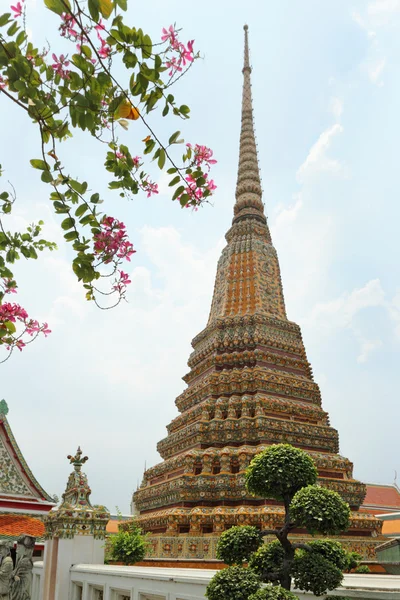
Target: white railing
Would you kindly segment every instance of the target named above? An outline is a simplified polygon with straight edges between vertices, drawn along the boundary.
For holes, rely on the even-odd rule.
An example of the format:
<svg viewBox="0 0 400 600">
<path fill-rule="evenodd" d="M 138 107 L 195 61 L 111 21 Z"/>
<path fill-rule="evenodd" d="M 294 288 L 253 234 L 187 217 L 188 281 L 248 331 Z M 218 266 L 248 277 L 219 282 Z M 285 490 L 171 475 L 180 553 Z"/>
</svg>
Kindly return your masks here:
<svg viewBox="0 0 400 600">
<path fill-rule="evenodd" d="M 206 587 L 215 571 L 199 569 L 109 566 L 104 565 L 76 565 L 70 568 L 70 583 L 69 598 L 64 600 L 204 600 Z M 330 593 L 329 597 L 344 596 L 350 599 L 367 600 L 400 600 L 400 576 L 382 575 L 361 575 L 351 574 L 345 575 L 343 588 Z M 32 600 L 42 600 L 42 588 L 41 584 L 43 569 L 43 562 L 38 562 L 34 564 L 33 575 Z M 299 592 L 298 597 L 302 600 L 311 600 L 314 596 Z"/>
</svg>

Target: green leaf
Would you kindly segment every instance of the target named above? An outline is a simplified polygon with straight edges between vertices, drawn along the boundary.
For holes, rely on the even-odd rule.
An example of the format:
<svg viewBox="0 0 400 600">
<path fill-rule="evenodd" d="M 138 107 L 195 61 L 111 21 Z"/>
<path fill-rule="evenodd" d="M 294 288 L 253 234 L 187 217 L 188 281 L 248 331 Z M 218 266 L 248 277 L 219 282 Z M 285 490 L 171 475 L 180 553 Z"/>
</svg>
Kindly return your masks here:
<svg viewBox="0 0 400 600">
<path fill-rule="evenodd" d="M 7 35 L 10 36 L 10 37 L 14 35 L 19 28 L 18 23 L 15 21 L 14 21 L 7 31 Z"/>
<path fill-rule="evenodd" d="M 48 167 L 45 161 L 38 159 L 31 159 L 30 162 L 33 167 L 37 169 L 44 170 L 48 170 Z"/>
<path fill-rule="evenodd" d="M 174 200 L 184 191 L 185 187 L 182 185 L 175 190 L 175 191 L 173 195 L 172 200 Z"/>
<path fill-rule="evenodd" d="M 69 217 L 62 221 L 61 226 L 62 229 L 65 230 L 71 229 L 74 225 L 75 224 L 75 220 L 73 218 Z"/>
<path fill-rule="evenodd" d="M 165 164 L 166 156 L 164 149 L 161 148 L 158 160 L 158 167 L 162 170 Z"/>
<path fill-rule="evenodd" d="M 127 0 L 116 0 L 116 4 L 123 10 L 126 11 L 127 9 Z"/>
<path fill-rule="evenodd" d="M 64 237 L 67 241 L 72 241 L 80 237 L 77 231 L 72 231 L 65 234 Z"/>
<path fill-rule="evenodd" d="M 171 187 L 177 184 L 181 179 L 182 178 L 178 175 L 172 179 L 169 184 L 170 187 L 171 185 Z"/>
<path fill-rule="evenodd" d="M 41 180 L 46 183 L 49 183 L 53 181 L 53 178 L 49 170 L 44 170 L 41 176 Z"/>
<path fill-rule="evenodd" d="M 99 20 L 99 0 L 88 0 L 88 6 L 89 12 L 93 20 L 97 23 Z"/>
<path fill-rule="evenodd" d="M 175 143 L 178 138 L 179 137 L 181 133 L 180 131 L 176 131 L 175 133 L 170 136 L 169 140 L 169 144 L 171 144 Z"/>
<path fill-rule="evenodd" d="M 3 322 L 9 333 L 14 333 L 16 332 L 16 328 L 14 324 L 10 321 Z"/>
<path fill-rule="evenodd" d="M 44 0 L 44 2 L 47 8 L 52 11 L 59 15 L 60 15 L 65 12 L 66 12 L 67 7 L 70 11 L 71 8 L 69 0 Z"/>
<path fill-rule="evenodd" d="M 75 216 L 79 217 L 83 215 L 86 211 L 88 208 L 89 207 L 85 204 L 81 204 L 76 210 L 75 212 Z"/>
<path fill-rule="evenodd" d="M 113 4 L 111 0 L 98 0 L 99 9 L 103 17 L 106 19 L 111 15 L 113 8 Z"/>
<path fill-rule="evenodd" d="M 11 14 L 9 13 L 5 13 L 0 16 L 0 27 L 4 26 L 4 25 L 8 24 L 9 20 L 10 20 Z"/>
<path fill-rule="evenodd" d="M 179 110 L 182 114 L 186 115 L 190 112 L 190 108 L 189 107 L 185 105 L 181 105 L 179 109 Z"/>
</svg>

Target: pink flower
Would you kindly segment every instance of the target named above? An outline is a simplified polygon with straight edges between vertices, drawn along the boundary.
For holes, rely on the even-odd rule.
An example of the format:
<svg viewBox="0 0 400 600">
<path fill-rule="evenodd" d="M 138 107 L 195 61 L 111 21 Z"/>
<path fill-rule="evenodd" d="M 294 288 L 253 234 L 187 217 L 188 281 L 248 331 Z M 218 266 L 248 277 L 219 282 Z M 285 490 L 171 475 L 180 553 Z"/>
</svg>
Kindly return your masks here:
<svg viewBox="0 0 400 600">
<path fill-rule="evenodd" d="M 161 40 L 164 42 L 168 40 L 172 48 L 176 47 L 177 41 L 177 33 L 173 25 L 170 25 L 168 29 L 168 30 L 164 28 L 162 29 L 162 33 Z"/>
<path fill-rule="evenodd" d="M 180 72 L 182 71 L 181 62 L 180 58 L 173 57 L 168 59 L 167 60 L 165 64 L 166 68 L 170 68 L 169 75 L 170 76 L 172 76 L 174 72 Z"/>
<path fill-rule="evenodd" d="M 108 217 L 104 217 L 100 225 L 101 231 L 93 236 L 94 242 L 94 252 L 99 255 L 104 264 L 109 264 L 112 260 L 124 258 L 130 262 L 130 256 L 136 252 L 133 247 L 132 243 L 128 241 L 124 223 L 123 223 L 109 216 Z"/>
<path fill-rule="evenodd" d="M 124 159 L 125 159 L 125 155 L 121 152 L 120 151 L 116 151 L 115 154 L 116 157 L 121 160 Z"/>
<path fill-rule="evenodd" d="M 16 347 L 21 351 L 27 345 L 21 340 L 17 340 L 15 343 L 15 347 Z M 10 349 L 9 346 L 8 349 Z"/>
<path fill-rule="evenodd" d="M 102 21 L 102 19 L 100 19 L 99 23 L 96 25 L 95 25 L 94 29 L 96 30 L 97 34 L 98 37 L 101 42 L 103 42 L 103 40 L 101 36 L 101 32 L 105 30 L 105 27 Z"/>
<path fill-rule="evenodd" d="M 136 156 L 132 158 L 132 161 L 135 168 L 138 168 L 140 164 L 141 157 L 137 156 Z"/>
<path fill-rule="evenodd" d="M 72 41 L 76 41 L 79 37 L 79 33 L 73 28 L 78 24 L 72 14 L 66 13 L 62 13 L 61 18 L 63 22 L 59 28 L 62 37 L 66 37 L 72 40 Z"/>
<path fill-rule="evenodd" d="M 13 15 L 15 19 L 22 16 L 23 7 L 22 5 L 24 1 L 24 0 L 21 1 L 23 2 L 18 2 L 15 6 L 11 6 L 11 10 L 14 11 L 15 14 Z"/>
<path fill-rule="evenodd" d="M 98 51 L 99 56 L 102 58 L 108 58 L 108 57 L 110 54 L 111 50 L 110 46 L 107 45 L 106 41 L 100 38 L 101 43 L 101 47 Z"/>
<path fill-rule="evenodd" d="M 2 322 L 9 321 L 14 323 L 18 320 L 19 321 L 24 322 L 28 319 L 28 315 L 26 311 L 21 306 L 17 304 L 12 304 L 7 302 L 0 305 L 0 323 Z"/>
<path fill-rule="evenodd" d="M 119 271 L 120 275 L 120 276 L 119 280 L 115 280 L 113 287 L 114 290 L 119 292 L 121 294 L 125 293 L 126 289 L 126 286 L 130 284 L 131 282 L 128 275 L 122 271 Z"/>
<path fill-rule="evenodd" d="M 64 68 L 68 67 L 70 63 L 67 59 L 62 53 L 59 57 L 59 59 L 53 52 L 52 57 L 54 61 L 55 62 L 51 65 L 54 71 L 63 79 L 69 79 L 70 75 L 70 71 Z"/>
<path fill-rule="evenodd" d="M 143 188 L 147 193 L 147 198 L 150 198 L 153 194 L 157 194 L 159 193 L 158 188 L 158 184 L 155 183 L 148 180 L 144 180 L 146 181 L 143 181 Z"/>
<path fill-rule="evenodd" d="M 190 143 L 186 144 L 187 148 L 191 148 L 194 154 L 194 164 L 197 166 L 201 166 L 204 161 L 207 165 L 208 169 L 211 167 L 209 166 L 217 163 L 217 161 L 211 157 L 213 157 L 213 151 L 209 148 L 203 145 L 195 144 L 194 149 Z"/>
<path fill-rule="evenodd" d="M 180 47 L 182 64 L 185 66 L 186 65 L 186 61 L 188 62 L 192 62 L 194 58 L 193 53 L 193 48 L 194 40 L 192 40 L 187 43 L 187 48 L 185 48 L 184 44 L 180 43 Z"/>
<path fill-rule="evenodd" d="M 5 79 L 1 76 L 0 77 L 0 89 L 4 89 L 7 85 L 7 83 Z"/>
</svg>

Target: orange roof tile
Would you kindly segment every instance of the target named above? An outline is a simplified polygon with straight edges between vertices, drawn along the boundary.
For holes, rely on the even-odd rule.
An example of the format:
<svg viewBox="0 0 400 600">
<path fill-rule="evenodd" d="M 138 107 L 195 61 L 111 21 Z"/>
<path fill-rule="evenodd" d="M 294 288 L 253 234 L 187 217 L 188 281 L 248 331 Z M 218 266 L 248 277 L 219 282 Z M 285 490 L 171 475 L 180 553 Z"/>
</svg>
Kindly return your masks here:
<svg viewBox="0 0 400 600">
<path fill-rule="evenodd" d="M 375 506 L 381 508 L 396 508 L 400 509 L 400 492 L 397 487 L 390 485 L 375 485 L 367 484 L 367 492 L 362 506 Z"/>
<path fill-rule="evenodd" d="M 25 533 L 37 537 L 43 537 L 45 532 L 45 527 L 42 521 L 36 518 L 15 514 L 9 514 L 5 515 L 0 515 L 0 536 L 15 537 Z"/>
</svg>

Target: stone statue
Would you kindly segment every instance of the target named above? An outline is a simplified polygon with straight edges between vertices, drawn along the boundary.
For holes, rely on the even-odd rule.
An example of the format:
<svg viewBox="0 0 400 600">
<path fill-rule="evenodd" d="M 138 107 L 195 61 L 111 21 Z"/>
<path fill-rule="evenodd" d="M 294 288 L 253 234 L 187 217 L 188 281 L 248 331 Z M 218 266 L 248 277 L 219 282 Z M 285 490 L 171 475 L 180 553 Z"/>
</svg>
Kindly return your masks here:
<svg viewBox="0 0 400 600">
<path fill-rule="evenodd" d="M 0 600 L 10 600 L 10 590 L 11 580 L 13 568 L 13 563 L 12 559 L 10 555 L 10 546 L 9 542 L 5 541 L 0 541 Z"/>
<path fill-rule="evenodd" d="M 22 535 L 17 539 L 16 563 L 14 571 L 12 573 L 12 581 L 10 593 L 10 600 L 31 600 L 32 569 L 33 567 L 32 556 L 35 543 L 35 538 L 28 535 Z"/>
</svg>

